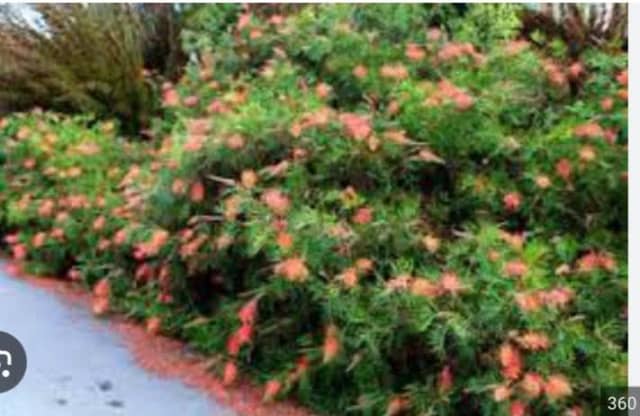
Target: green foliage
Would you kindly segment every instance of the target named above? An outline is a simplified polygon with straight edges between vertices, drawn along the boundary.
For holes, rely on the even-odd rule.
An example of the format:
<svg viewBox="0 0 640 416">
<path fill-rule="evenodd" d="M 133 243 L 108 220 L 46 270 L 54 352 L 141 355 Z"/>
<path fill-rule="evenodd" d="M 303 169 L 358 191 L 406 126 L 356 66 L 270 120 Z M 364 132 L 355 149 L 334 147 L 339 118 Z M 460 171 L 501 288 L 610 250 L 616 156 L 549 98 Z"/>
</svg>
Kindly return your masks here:
<svg viewBox="0 0 640 416">
<path fill-rule="evenodd" d="M 154 133 L 165 141 L 154 146 L 121 144 L 104 125 L 46 114 L 15 115 L 1 123 L 0 140 L 7 142 L 8 164 L 2 171 L 8 188 L 5 204 L 10 249 L 34 266 L 60 273 L 70 270 L 89 287 L 99 280 L 109 283 L 111 307 L 139 319 L 160 318 L 163 331 L 185 339 L 202 351 L 222 356 L 221 366 L 237 366 L 261 381 L 280 382 L 278 397 L 290 395 L 325 414 L 508 414 L 510 407 L 524 405 L 531 414 L 561 414 L 571 408 L 593 409 L 601 386 L 625 383 L 627 333 L 624 322 L 627 286 L 627 150 L 626 55 L 592 51 L 585 55 L 581 90 L 574 96 L 569 92 L 570 67 L 512 39 L 506 23 L 486 38 L 461 42 L 471 29 L 457 28 L 449 35 L 428 28 L 442 9 L 417 6 L 314 5 L 300 8 L 282 18 L 212 5 L 198 9 L 186 42 L 201 53 L 201 62 L 190 64 L 179 83 L 164 86 L 165 118 L 154 120 Z M 467 27 L 478 25 L 499 11 L 509 23 L 510 9 L 474 6 Z M 52 239 L 59 211 L 69 212 L 62 242 L 40 245 L 39 232 Z M 69 152 L 86 142 L 97 143 L 102 151 L 88 158 Z M 70 210 L 68 195 L 82 195 L 90 202 Z M 41 216 L 44 200 L 53 199 L 56 216 Z M 540 390 L 527 390 L 525 374 Z"/>
<path fill-rule="evenodd" d="M 462 18 L 452 24 L 456 38 L 465 41 L 474 43 L 480 46 L 487 47 L 494 46 L 496 43 L 515 38 L 521 26 L 519 15 L 523 9 L 523 5 L 515 4 L 503 3 L 501 4 L 470 4 L 467 11 Z"/>
</svg>

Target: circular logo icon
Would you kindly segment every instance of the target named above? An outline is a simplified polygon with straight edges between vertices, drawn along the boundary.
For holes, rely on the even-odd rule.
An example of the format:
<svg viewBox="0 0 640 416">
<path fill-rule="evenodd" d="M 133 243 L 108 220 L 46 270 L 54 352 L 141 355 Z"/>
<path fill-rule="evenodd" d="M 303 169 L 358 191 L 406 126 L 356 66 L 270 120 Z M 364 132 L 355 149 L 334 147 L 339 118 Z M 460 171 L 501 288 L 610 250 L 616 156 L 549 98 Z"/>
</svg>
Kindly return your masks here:
<svg viewBox="0 0 640 416">
<path fill-rule="evenodd" d="M 0 394 L 12 389 L 21 381 L 26 371 L 27 363 L 26 353 L 21 343 L 13 336 L 5 332 L 0 331 Z"/>
</svg>

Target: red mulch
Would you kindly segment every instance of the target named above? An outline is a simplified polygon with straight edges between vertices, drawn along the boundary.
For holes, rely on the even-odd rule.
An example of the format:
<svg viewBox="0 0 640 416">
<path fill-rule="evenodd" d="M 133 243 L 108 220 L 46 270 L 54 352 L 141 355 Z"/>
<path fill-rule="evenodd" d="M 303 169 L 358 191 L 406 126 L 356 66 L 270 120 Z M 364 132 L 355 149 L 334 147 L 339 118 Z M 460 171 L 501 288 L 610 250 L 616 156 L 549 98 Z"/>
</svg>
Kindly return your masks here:
<svg viewBox="0 0 640 416">
<path fill-rule="evenodd" d="M 213 374 L 205 357 L 185 354 L 185 343 L 164 336 L 149 334 L 142 325 L 112 314 L 109 318 L 110 325 L 123 340 L 139 365 L 146 370 L 162 377 L 175 378 L 180 380 L 188 386 L 206 393 L 219 402 L 229 407 L 241 415 L 256 416 L 311 416 L 311 412 L 289 401 L 270 403 L 262 403 L 262 389 L 246 380 L 241 380 L 232 387 L 223 386 L 222 381 Z M 51 292 L 68 302 L 90 308 L 91 304 L 91 294 L 80 287 L 68 281 L 54 278 L 32 276 L 25 273 L 19 265 L 13 262 L 5 263 L 4 269 L 7 273 L 28 283 Z"/>
</svg>

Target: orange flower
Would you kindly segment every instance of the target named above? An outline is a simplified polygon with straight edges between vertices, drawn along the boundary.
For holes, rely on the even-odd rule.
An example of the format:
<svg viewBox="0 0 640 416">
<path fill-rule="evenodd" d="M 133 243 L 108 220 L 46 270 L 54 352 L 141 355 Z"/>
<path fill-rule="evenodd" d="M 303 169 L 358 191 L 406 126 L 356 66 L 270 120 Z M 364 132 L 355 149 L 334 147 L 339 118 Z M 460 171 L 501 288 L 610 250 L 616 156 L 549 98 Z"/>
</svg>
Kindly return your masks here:
<svg viewBox="0 0 640 416">
<path fill-rule="evenodd" d="M 359 115 L 354 113 L 344 113 L 339 116 L 339 119 L 343 126 L 347 135 L 357 141 L 360 141 L 365 139 L 370 135 L 372 131 L 370 119 L 368 117 Z"/>
<path fill-rule="evenodd" d="M 108 278 L 104 278 L 97 282 L 93 289 L 93 295 L 96 297 L 109 297 L 110 295 L 110 284 Z"/>
<path fill-rule="evenodd" d="M 258 175 L 252 170 L 244 170 L 241 174 L 241 182 L 242 186 L 248 189 L 249 189 L 253 188 L 256 184 L 258 180 Z"/>
<path fill-rule="evenodd" d="M 527 412 L 526 405 L 517 399 L 516 401 L 512 402 L 509 409 L 509 416 L 525 416 Z"/>
<path fill-rule="evenodd" d="M 427 39 L 431 41 L 435 41 L 439 40 L 442 36 L 442 31 L 438 28 L 433 27 L 427 30 Z"/>
<path fill-rule="evenodd" d="M 332 89 L 331 86 L 323 82 L 317 85 L 315 90 L 316 94 L 319 98 L 323 99 L 327 98 L 330 94 Z"/>
<path fill-rule="evenodd" d="M 357 286 L 358 280 L 358 275 L 356 267 L 349 267 L 337 276 L 336 275 L 336 279 L 342 282 L 346 287 L 351 288 Z"/>
<path fill-rule="evenodd" d="M 327 326 L 325 333 L 325 337 L 323 347 L 323 363 L 327 363 L 333 360 L 339 353 L 341 349 L 340 341 L 338 335 L 338 330 L 336 326 L 332 324 Z"/>
<path fill-rule="evenodd" d="M 536 186 L 541 189 L 546 189 L 550 187 L 551 185 L 551 181 L 549 177 L 545 175 L 540 175 L 535 178 L 535 180 Z"/>
<path fill-rule="evenodd" d="M 50 232 L 51 237 L 55 239 L 60 240 L 64 239 L 65 235 L 65 230 L 59 227 L 55 227 L 51 229 L 51 234 Z"/>
<path fill-rule="evenodd" d="M 274 270 L 274 274 L 282 276 L 288 280 L 294 282 L 301 282 L 305 281 L 308 276 L 309 272 L 307 268 L 303 259 L 298 257 L 294 257 L 282 261 L 275 265 Z"/>
<path fill-rule="evenodd" d="M 99 298 L 94 298 L 92 302 L 92 309 L 93 313 L 97 316 L 100 316 L 106 314 L 109 310 L 110 305 L 109 298 L 107 297 L 97 297 Z"/>
<path fill-rule="evenodd" d="M 464 290 L 464 288 L 458 277 L 456 273 L 452 272 L 444 272 L 440 278 L 440 286 L 444 292 L 447 292 L 454 295 Z"/>
<path fill-rule="evenodd" d="M 55 208 L 55 203 L 54 201 L 49 199 L 44 199 L 40 204 L 38 211 L 39 216 L 44 217 L 49 217 L 52 215 Z"/>
<path fill-rule="evenodd" d="M 571 162 L 567 159 L 565 158 L 561 158 L 556 164 L 555 169 L 557 174 L 567 182 L 570 178 L 572 173 L 572 169 Z"/>
<path fill-rule="evenodd" d="M 171 191 L 172 189 L 173 194 L 178 195 L 184 195 L 186 192 L 186 183 L 181 179 L 175 179 L 172 184 Z"/>
<path fill-rule="evenodd" d="M 506 385 L 502 384 L 503 385 L 499 385 L 494 389 L 493 393 L 493 397 L 496 402 L 501 402 L 507 399 L 511 396 L 512 392 L 510 388 Z"/>
<path fill-rule="evenodd" d="M 514 40 L 507 42 L 504 48 L 505 53 L 510 56 L 518 54 L 529 47 L 529 43 L 527 41 L 521 40 Z"/>
<path fill-rule="evenodd" d="M 240 208 L 241 200 L 238 195 L 232 195 L 228 197 L 223 201 L 224 207 L 224 214 L 225 219 L 232 221 L 238 216 Z"/>
<path fill-rule="evenodd" d="M 249 325 L 253 325 L 257 316 L 258 306 L 259 297 L 254 297 L 242 307 L 238 313 L 238 317 L 243 324 Z"/>
<path fill-rule="evenodd" d="M 192 202 L 197 203 L 202 202 L 204 198 L 205 194 L 205 188 L 202 182 L 200 181 L 196 181 L 191 185 L 190 192 L 190 198 Z"/>
<path fill-rule="evenodd" d="M 237 332 L 235 332 L 230 336 L 228 337 L 226 347 L 228 355 L 235 356 L 239 353 L 239 351 L 242 345 L 242 343 L 237 334 Z"/>
<path fill-rule="evenodd" d="M 412 294 L 429 298 L 434 298 L 440 295 L 443 289 L 441 286 L 429 280 L 422 278 L 412 278 L 409 276 L 402 275 L 388 282 L 388 286 L 393 286 L 398 288 L 405 289 L 404 285 L 406 284 Z"/>
<path fill-rule="evenodd" d="M 102 230 L 106 224 L 106 219 L 105 217 L 101 215 L 95 219 L 92 225 L 93 230 L 98 231 Z"/>
<path fill-rule="evenodd" d="M 524 242 L 525 238 L 523 234 L 515 232 L 511 233 L 504 231 L 500 231 L 500 237 L 515 250 L 520 251 L 523 247 Z"/>
<path fill-rule="evenodd" d="M 414 43 L 408 43 L 405 50 L 405 55 L 409 60 L 414 61 L 418 61 L 424 59 L 424 58 L 426 54 L 422 47 Z"/>
<path fill-rule="evenodd" d="M 548 398 L 552 401 L 558 400 L 571 395 L 572 391 L 571 384 L 565 376 L 561 374 L 555 374 L 548 377 L 546 382 L 544 386 L 544 391 Z"/>
<path fill-rule="evenodd" d="M 150 317 L 146 322 L 146 329 L 147 333 L 154 335 L 159 333 L 159 332 L 161 328 L 161 319 L 158 317 Z"/>
<path fill-rule="evenodd" d="M 273 188 L 269 188 L 262 193 L 261 199 L 263 203 L 269 207 L 274 214 L 280 216 L 284 216 L 289 209 L 290 205 L 290 200 L 281 190 Z"/>
<path fill-rule="evenodd" d="M 410 402 L 408 398 L 401 396 L 392 397 L 387 406 L 385 416 L 397 416 L 404 413 L 408 410 L 410 406 Z"/>
<path fill-rule="evenodd" d="M 569 66 L 568 71 L 569 77 L 573 79 L 577 79 L 583 74 L 585 70 L 584 66 L 581 62 L 577 61 L 575 62 Z"/>
<path fill-rule="evenodd" d="M 618 98 L 619 98 L 624 101 L 627 101 L 628 99 L 628 91 L 625 87 L 625 89 L 620 89 L 617 93 Z"/>
<path fill-rule="evenodd" d="M 220 113 L 225 113 L 229 111 L 229 110 L 228 106 L 224 104 L 221 100 L 217 99 L 214 99 L 207 107 L 207 113 L 211 114 Z"/>
<path fill-rule="evenodd" d="M 352 217 L 352 221 L 357 224 L 364 225 L 370 223 L 373 219 L 373 211 L 372 209 L 367 207 L 362 207 L 364 208 L 359 208 L 356 212 Z"/>
<path fill-rule="evenodd" d="M 603 99 L 602 99 L 600 103 L 601 109 L 606 112 L 608 112 L 612 110 L 614 106 L 614 101 L 611 97 L 607 97 Z"/>
<path fill-rule="evenodd" d="M 24 168 L 29 170 L 34 168 L 36 165 L 36 160 L 32 158 L 30 158 L 25 160 L 24 159 L 23 166 Z"/>
<path fill-rule="evenodd" d="M 183 101 L 183 104 L 185 107 L 192 108 L 198 105 L 199 101 L 199 99 L 197 96 L 191 95 L 192 96 L 185 97 Z"/>
<path fill-rule="evenodd" d="M 271 380 L 266 383 L 265 388 L 263 399 L 263 401 L 267 402 L 271 401 L 278 395 L 281 390 L 282 386 L 281 382 L 277 380 Z"/>
<path fill-rule="evenodd" d="M 362 65 L 358 65 L 353 69 L 352 73 L 355 77 L 361 79 L 366 77 L 368 73 L 368 71 L 366 67 Z"/>
<path fill-rule="evenodd" d="M 537 373 L 529 372 L 524 375 L 522 380 L 520 383 L 520 387 L 527 398 L 534 399 L 538 397 L 542 394 L 544 387 L 544 379 Z"/>
<path fill-rule="evenodd" d="M 34 235 L 32 239 L 32 243 L 33 247 L 38 248 L 44 245 L 46 241 L 47 235 L 47 234 L 43 232 L 39 232 Z"/>
<path fill-rule="evenodd" d="M 285 232 L 280 232 L 277 234 L 276 241 L 277 245 L 283 250 L 287 250 L 291 248 L 293 244 L 293 239 L 291 235 Z"/>
<path fill-rule="evenodd" d="M 126 228 L 122 228 L 115 233 L 113 237 L 113 243 L 118 246 L 119 246 L 123 245 L 126 241 L 128 237 L 128 232 Z"/>
<path fill-rule="evenodd" d="M 251 14 L 249 13 L 243 13 L 238 17 L 238 21 L 236 25 L 237 30 L 240 31 L 249 25 L 251 20 Z"/>
<path fill-rule="evenodd" d="M 356 260 L 355 265 L 356 269 L 361 273 L 366 273 L 370 272 L 373 268 L 373 261 L 369 259 L 365 258 L 360 258 Z"/>
<path fill-rule="evenodd" d="M 579 155 L 581 160 L 585 162 L 590 162 L 596 159 L 596 152 L 595 150 L 592 146 L 586 145 L 582 147 L 581 147 L 579 151 Z"/>
<path fill-rule="evenodd" d="M 622 70 L 616 77 L 616 79 L 619 84 L 623 86 L 627 86 L 628 84 L 628 71 L 626 70 Z"/>
<path fill-rule="evenodd" d="M 238 372 L 235 363 L 231 362 L 227 362 L 224 368 L 223 377 L 223 385 L 228 386 L 232 385 L 235 381 L 237 377 Z"/>
<path fill-rule="evenodd" d="M 226 139 L 225 143 L 228 148 L 233 150 L 237 150 L 242 149 L 245 145 L 245 141 L 244 137 L 239 134 L 234 134 L 232 135 Z"/>
<path fill-rule="evenodd" d="M 179 105 L 180 103 L 180 96 L 178 92 L 178 91 L 173 88 L 170 88 L 163 91 L 162 98 L 163 105 L 166 107 L 175 107 Z"/>
<path fill-rule="evenodd" d="M 509 343 L 504 343 L 500 348 L 499 354 L 499 358 L 502 368 L 502 375 L 506 378 L 510 380 L 514 380 L 518 378 L 522 371 L 522 358 L 519 351 L 513 345 Z"/>
<path fill-rule="evenodd" d="M 545 350 L 549 348 L 550 342 L 548 338 L 545 334 L 536 332 L 527 332 L 521 336 L 516 339 L 520 346 L 525 349 L 533 351 Z"/>
<path fill-rule="evenodd" d="M 574 293 L 572 289 L 564 287 L 558 287 L 546 292 L 542 293 L 543 302 L 548 306 L 555 307 L 563 307 L 567 305 L 574 297 Z"/>
<path fill-rule="evenodd" d="M 574 136 L 581 138 L 599 138 L 604 136 L 604 131 L 602 127 L 596 122 L 589 122 L 576 126 L 574 129 Z"/>
<path fill-rule="evenodd" d="M 508 192 L 503 198 L 503 204 L 506 210 L 512 212 L 517 211 L 522 203 L 522 199 L 521 195 L 517 192 Z"/>
<path fill-rule="evenodd" d="M 398 80 L 406 79 L 409 75 L 408 71 L 405 66 L 399 63 L 394 64 L 387 64 L 383 65 L 380 69 L 380 75 L 385 78 L 389 78 L 393 79 Z"/>
<path fill-rule="evenodd" d="M 530 312 L 535 311 L 541 308 L 543 303 L 541 298 L 537 292 L 529 293 L 520 292 L 515 294 L 515 299 L 517 304 L 523 312 Z"/>
<path fill-rule="evenodd" d="M 523 261 L 519 260 L 514 260 L 505 264 L 503 271 L 509 277 L 521 277 L 525 275 L 528 271 L 528 266 Z"/>
<path fill-rule="evenodd" d="M 185 151 L 190 152 L 196 152 L 200 150 L 203 146 L 206 140 L 206 136 L 202 135 L 189 135 L 186 140 L 184 146 Z"/>
<path fill-rule="evenodd" d="M 238 342 L 240 346 L 250 343 L 253 337 L 253 326 L 249 324 L 243 324 L 236 332 L 234 336 L 236 337 Z"/>
<path fill-rule="evenodd" d="M 598 268 L 600 264 L 600 259 L 598 254 L 592 251 L 578 258 L 578 270 L 581 272 L 590 272 Z"/>
</svg>

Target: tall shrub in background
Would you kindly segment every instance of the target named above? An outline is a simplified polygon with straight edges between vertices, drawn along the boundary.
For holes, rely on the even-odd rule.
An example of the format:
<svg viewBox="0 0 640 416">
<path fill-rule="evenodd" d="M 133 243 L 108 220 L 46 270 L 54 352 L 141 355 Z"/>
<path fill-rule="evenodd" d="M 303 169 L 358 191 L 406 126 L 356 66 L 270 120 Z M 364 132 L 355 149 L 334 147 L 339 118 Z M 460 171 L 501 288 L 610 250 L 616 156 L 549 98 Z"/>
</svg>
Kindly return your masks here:
<svg viewBox="0 0 640 416">
<path fill-rule="evenodd" d="M 38 16 L 36 22 L 25 19 L 24 9 L 5 7 L 0 11 L 0 103 L 7 110 L 21 110 L 36 106 L 66 112 L 91 112 L 100 116 L 117 117 L 128 132 L 135 132 L 147 124 L 155 107 L 152 85 L 145 76 L 145 51 L 148 58 L 172 55 L 144 47 L 150 43 L 157 44 L 157 35 L 164 32 L 153 25 L 154 21 L 162 23 L 163 19 L 153 19 L 154 14 L 169 20 L 167 13 L 160 6 L 153 9 L 128 5 L 35 5 L 30 14 Z M 178 37 L 170 33 L 171 38 Z"/>
</svg>

